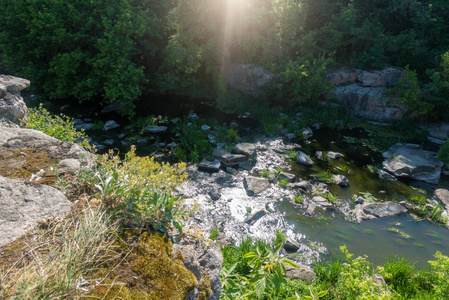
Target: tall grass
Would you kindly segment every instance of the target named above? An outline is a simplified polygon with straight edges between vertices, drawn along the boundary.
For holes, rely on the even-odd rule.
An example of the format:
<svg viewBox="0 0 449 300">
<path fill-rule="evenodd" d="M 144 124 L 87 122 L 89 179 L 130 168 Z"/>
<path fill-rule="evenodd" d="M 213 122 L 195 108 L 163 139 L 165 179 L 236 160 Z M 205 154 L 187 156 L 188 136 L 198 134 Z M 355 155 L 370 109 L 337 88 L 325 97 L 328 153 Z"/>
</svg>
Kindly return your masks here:
<svg viewBox="0 0 449 300">
<path fill-rule="evenodd" d="M 92 285 L 93 281 L 85 281 L 89 276 L 100 269 L 104 263 L 116 255 L 111 247 L 116 235 L 117 225 L 110 223 L 109 217 L 104 210 L 86 207 L 82 217 L 77 216 L 49 224 L 52 228 L 37 233 L 35 238 L 27 242 L 22 257 L 20 257 L 7 268 L 1 268 L 0 285 L 4 288 L 0 290 L 0 299 L 70 299 L 79 297 L 83 291 L 82 286 Z"/>
</svg>

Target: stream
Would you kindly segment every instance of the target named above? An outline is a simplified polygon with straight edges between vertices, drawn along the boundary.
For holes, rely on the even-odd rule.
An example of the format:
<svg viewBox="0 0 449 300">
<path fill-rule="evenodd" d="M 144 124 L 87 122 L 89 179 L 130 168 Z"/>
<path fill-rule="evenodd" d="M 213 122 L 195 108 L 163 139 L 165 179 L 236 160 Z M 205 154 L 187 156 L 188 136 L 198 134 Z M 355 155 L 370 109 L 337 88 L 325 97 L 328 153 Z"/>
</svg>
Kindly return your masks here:
<svg viewBox="0 0 449 300">
<path fill-rule="evenodd" d="M 288 255 L 295 260 L 308 265 L 340 253 L 339 246 L 346 245 L 350 253 L 357 255 L 367 255 L 370 262 L 381 265 L 387 257 L 395 256 L 403 257 L 420 267 L 432 258 L 437 250 L 449 256 L 449 230 L 426 219 L 420 219 L 410 214 L 355 223 L 348 214 L 354 207 L 354 196 L 375 197 L 378 201 L 391 200 L 399 201 L 424 194 L 428 199 L 432 198 L 435 188 L 449 188 L 449 177 L 443 175 L 438 186 L 415 181 L 396 180 L 392 181 L 381 180 L 377 174 L 372 173 L 367 166 L 380 166 L 382 162 L 381 154 L 373 152 L 363 146 L 344 142 L 343 135 L 357 135 L 357 129 L 338 131 L 327 128 L 314 129 L 312 140 L 290 143 L 281 138 L 268 138 L 262 135 L 257 122 L 225 113 L 210 105 L 185 97 L 151 96 L 138 102 L 137 110 L 139 116 L 154 115 L 168 120 L 164 125 L 169 127 L 168 133 L 158 135 L 156 141 L 171 141 L 170 120 L 194 113 L 203 118 L 214 118 L 220 123 L 239 123 L 239 134 L 245 141 L 257 144 L 257 159 L 251 171 L 241 170 L 233 175 L 223 171 L 212 173 L 199 171 L 195 164 L 188 167 L 189 180 L 180 191 L 185 198 L 184 204 L 191 212 L 185 223 L 186 231 L 197 231 L 208 237 L 213 228 L 219 231 L 218 239 L 229 242 L 238 241 L 247 236 L 269 240 L 273 239 L 277 230 L 284 232 L 289 240 L 298 245 L 299 249 Z M 314 188 L 320 185 L 314 178 L 315 174 L 328 170 L 345 175 L 349 182 L 348 188 L 329 183 L 327 190 L 336 197 L 338 204 L 337 209 L 323 209 L 318 206 L 311 216 L 307 212 L 311 195 L 304 193 L 304 203 L 298 204 L 292 199 L 299 193 L 294 190 L 283 188 L 273 182 L 266 191 L 254 196 L 248 196 L 243 185 L 244 177 L 250 175 L 260 176 L 261 170 L 281 168 L 286 172 L 296 175 L 296 182 L 303 180 L 311 182 Z M 124 153 L 129 147 L 128 143 L 118 143 L 120 134 L 132 135 L 124 130 L 124 126 L 107 132 L 91 130 L 87 134 L 97 140 L 113 139 L 117 142 L 111 147 Z M 289 159 L 285 153 L 289 149 L 305 151 L 316 163 L 311 167 L 303 166 Z M 113 119 L 122 125 L 129 121 L 113 113 L 99 115 L 84 111 L 81 116 L 104 121 Z M 344 157 L 330 163 L 315 157 L 315 151 L 333 151 L 341 153 Z M 138 155 L 155 154 L 148 146 L 137 146 Z M 220 198 L 214 202 L 208 194 L 216 188 L 220 191 Z M 167 156 L 167 151 L 162 151 L 164 155 L 157 154 L 164 160 Z M 249 217 L 260 212 L 257 218 L 248 221 Z M 149 136 L 150 143 L 154 137 Z"/>
</svg>

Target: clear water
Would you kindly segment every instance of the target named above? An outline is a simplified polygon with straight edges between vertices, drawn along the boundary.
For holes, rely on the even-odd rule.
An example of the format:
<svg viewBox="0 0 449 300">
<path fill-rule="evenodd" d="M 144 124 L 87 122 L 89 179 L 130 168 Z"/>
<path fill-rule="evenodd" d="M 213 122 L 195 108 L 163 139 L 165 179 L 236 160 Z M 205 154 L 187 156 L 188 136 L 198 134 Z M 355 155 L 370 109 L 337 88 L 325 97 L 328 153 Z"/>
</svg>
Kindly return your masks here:
<svg viewBox="0 0 449 300">
<path fill-rule="evenodd" d="M 449 256 L 449 230 L 426 220 L 420 220 L 409 215 L 371 220 L 366 220 L 359 224 L 347 221 L 341 212 L 319 212 L 320 218 L 313 218 L 298 214 L 297 209 L 291 202 L 285 201 L 278 204 L 278 209 L 285 214 L 285 220 L 291 225 L 294 232 L 301 233 L 312 239 L 322 243 L 332 255 L 339 254 L 341 245 L 346 245 L 351 253 L 358 255 L 367 255 L 370 261 L 380 265 L 385 259 L 391 256 L 405 257 L 408 261 L 415 262 L 418 267 L 432 259 L 437 250 Z M 341 141 L 341 134 L 330 130 L 322 129 L 316 133 L 314 140 L 310 143 L 303 146 L 301 150 L 313 156 L 317 150 L 340 152 L 346 156 L 342 159 L 336 160 L 332 164 L 321 162 L 309 168 L 292 162 L 292 168 L 297 175 L 308 180 L 312 175 L 329 169 L 336 173 L 344 174 L 349 179 L 350 187 L 343 188 L 333 184 L 329 184 L 329 191 L 336 196 L 339 202 L 354 208 L 353 196 L 363 192 L 368 192 L 381 201 L 386 200 L 406 200 L 414 196 L 424 196 L 431 198 L 435 189 L 441 187 L 447 187 L 449 181 L 447 177 L 443 176 L 438 186 L 414 181 L 390 181 L 380 180 L 376 174 L 372 174 L 366 166 L 368 164 L 380 166 L 382 160 L 380 155 L 362 147 Z M 338 171 L 338 167 L 346 171 Z"/>
</svg>

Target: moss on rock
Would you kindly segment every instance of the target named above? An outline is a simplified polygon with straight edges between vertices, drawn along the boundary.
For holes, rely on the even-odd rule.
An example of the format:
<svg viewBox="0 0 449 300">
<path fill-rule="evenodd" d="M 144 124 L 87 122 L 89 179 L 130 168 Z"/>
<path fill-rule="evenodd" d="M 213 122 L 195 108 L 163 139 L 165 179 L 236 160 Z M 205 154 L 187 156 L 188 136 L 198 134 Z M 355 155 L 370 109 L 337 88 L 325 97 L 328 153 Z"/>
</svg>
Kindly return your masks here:
<svg viewBox="0 0 449 300">
<path fill-rule="evenodd" d="M 127 299 L 131 300 L 138 299 L 160 299 L 181 300 L 186 298 L 188 292 L 194 288 L 198 283 L 193 273 L 186 269 L 180 258 L 182 258 L 182 253 L 177 253 L 172 256 L 172 243 L 168 238 L 160 233 L 150 233 L 146 232 L 139 234 L 135 231 L 129 231 L 123 234 L 122 239 L 129 242 L 123 242 L 119 250 L 123 255 L 129 253 L 124 260 L 115 271 L 109 274 L 102 284 L 96 286 L 89 294 L 89 296 L 107 299 Z M 97 277 L 102 274 L 97 273 L 90 277 Z"/>
</svg>

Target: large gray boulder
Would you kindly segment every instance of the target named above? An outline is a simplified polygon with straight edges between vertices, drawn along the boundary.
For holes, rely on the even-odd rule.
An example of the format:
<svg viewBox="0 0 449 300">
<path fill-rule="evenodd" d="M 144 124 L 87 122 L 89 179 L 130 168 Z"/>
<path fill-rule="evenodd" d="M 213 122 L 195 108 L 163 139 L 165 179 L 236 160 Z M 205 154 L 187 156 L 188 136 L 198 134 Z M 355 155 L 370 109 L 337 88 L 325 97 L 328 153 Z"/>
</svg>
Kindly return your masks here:
<svg viewBox="0 0 449 300">
<path fill-rule="evenodd" d="M 399 103 L 394 98 L 386 97 L 384 87 L 371 87 L 361 86 L 357 84 L 352 84 L 350 85 L 337 87 L 335 90 L 335 94 L 338 100 L 358 117 L 379 122 L 390 122 L 400 120 L 410 112 L 405 107 L 405 106 Z"/>
<path fill-rule="evenodd" d="M 438 184 L 441 174 L 441 169 L 444 164 L 437 159 L 437 153 L 429 151 L 420 150 L 417 144 L 398 143 L 389 148 L 383 155 L 386 160 L 382 164 L 383 169 L 396 177 L 403 177 L 434 184 Z"/>
<path fill-rule="evenodd" d="M 353 212 L 356 218 L 357 222 L 361 222 L 362 220 L 366 220 L 387 217 L 391 217 L 407 213 L 407 208 L 406 208 L 400 204 L 389 201 L 385 202 L 379 203 L 368 203 L 357 205 Z"/>
<path fill-rule="evenodd" d="M 11 171 L 20 169 L 23 166 L 28 166 L 27 169 L 38 170 L 42 169 L 46 170 L 53 164 L 59 164 L 63 161 L 69 159 L 75 159 L 79 161 L 77 165 L 81 168 L 91 168 L 93 161 L 93 154 L 92 154 L 77 144 L 61 141 L 36 130 L 20 128 L 12 128 L 0 127 L 0 172 L 4 175 L 9 168 Z M 72 160 L 70 169 L 73 169 L 74 163 Z M 62 166 L 66 166 L 66 163 L 62 163 Z M 23 172 L 14 172 L 18 174 Z"/>
<path fill-rule="evenodd" d="M 298 151 L 297 154 L 297 162 L 300 164 L 307 166 L 312 166 L 314 164 L 312 160 L 308 155 L 301 151 Z"/>
<path fill-rule="evenodd" d="M 267 178 L 261 178 L 250 176 L 246 176 L 244 179 L 244 187 L 248 195 L 251 196 L 261 193 L 270 187 L 270 184 Z"/>
<path fill-rule="evenodd" d="M 19 92 L 30 85 L 30 81 L 21 78 L 5 75 L 0 75 L 0 119 L 5 119 L 12 122 L 16 124 L 20 124 L 21 122 L 26 123 L 27 119 L 27 112 L 28 110 L 24 101 Z"/>
<path fill-rule="evenodd" d="M 24 234 L 36 225 L 38 221 L 53 217 L 63 217 L 70 209 L 71 204 L 62 192 L 52 187 L 31 182 L 11 179 L 0 176 L 0 247 L 5 245 Z"/>
<path fill-rule="evenodd" d="M 354 69 L 339 69 L 341 70 L 336 70 L 328 73 L 327 76 L 327 81 L 331 84 L 335 86 L 339 86 L 344 85 L 356 83 L 357 79 L 358 76 L 361 71 L 362 70 Z"/>
<path fill-rule="evenodd" d="M 404 74 L 404 69 L 400 68 L 389 67 L 383 70 L 373 71 L 362 71 L 358 74 L 357 79 L 361 84 L 362 86 L 373 87 L 382 87 L 395 85 L 400 77 Z"/>
<path fill-rule="evenodd" d="M 192 300 L 197 299 L 198 295 L 203 291 L 199 290 L 201 286 L 207 286 L 207 281 L 209 281 L 211 291 L 207 298 L 209 300 L 218 300 L 220 297 L 222 286 L 219 275 L 223 261 L 222 253 L 219 245 L 212 241 L 209 242 L 207 246 L 197 239 L 186 237 L 178 243 L 173 245 L 173 250 L 176 254 L 177 250 L 181 250 L 183 254 L 185 267 L 194 274 L 198 281 L 198 286 L 193 290 L 188 293 L 186 300 Z"/>
<path fill-rule="evenodd" d="M 439 144 L 443 144 L 449 137 L 449 123 L 432 123 L 434 124 L 429 124 L 420 126 L 420 128 L 428 131 L 428 139 L 432 142 Z"/>
<path fill-rule="evenodd" d="M 261 67 L 253 66 L 249 64 L 232 64 L 228 72 L 227 77 L 227 83 L 230 88 L 238 90 L 246 94 L 257 96 L 260 88 L 261 87 L 272 80 L 275 75 Z"/>
</svg>

